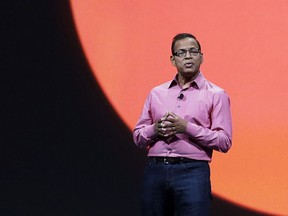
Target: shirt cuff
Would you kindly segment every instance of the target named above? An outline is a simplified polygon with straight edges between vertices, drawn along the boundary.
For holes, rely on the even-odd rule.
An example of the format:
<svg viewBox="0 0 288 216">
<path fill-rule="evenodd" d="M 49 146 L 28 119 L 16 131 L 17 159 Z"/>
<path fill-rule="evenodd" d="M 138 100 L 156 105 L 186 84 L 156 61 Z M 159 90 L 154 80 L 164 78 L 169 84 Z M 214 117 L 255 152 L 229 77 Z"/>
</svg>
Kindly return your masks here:
<svg viewBox="0 0 288 216">
<path fill-rule="evenodd" d="M 157 134 L 155 133 L 154 128 L 154 124 L 147 126 L 146 129 L 146 134 L 147 138 L 153 139 Z"/>
<path fill-rule="evenodd" d="M 186 130 L 186 133 L 192 136 L 197 136 L 199 133 L 199 129 L 201 129 L 198 125 L 188 122 Z"/>
</svg>

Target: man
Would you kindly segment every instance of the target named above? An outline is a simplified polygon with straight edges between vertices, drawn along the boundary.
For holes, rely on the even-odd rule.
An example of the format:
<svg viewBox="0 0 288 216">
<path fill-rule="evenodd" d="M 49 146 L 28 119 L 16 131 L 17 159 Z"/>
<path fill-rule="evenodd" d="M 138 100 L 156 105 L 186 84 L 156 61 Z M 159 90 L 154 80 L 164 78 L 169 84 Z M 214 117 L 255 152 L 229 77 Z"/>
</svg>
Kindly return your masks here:
<svg viewBox="0 0 288 216">
<path fill-rule="evenodd" d="M 145 169 L 141 197 L 141 212 L 143 216 L 168 216 L 172 215 L 183 216 L 203 216 L 210 215 L 211 191 L 209 162 L 211 162 L 213 150 L 227 152 L 231 146 L 232 133 L 230 103 L 228 95 L 219 87 L 206 80 L 200 71 L 200 67 L 203 61 L 203 55 L 199 41 L 191 34 L 184 33 L 176 35 L 173 39 L 171 48 L 172 54 L 170 60 L 177 70 L 177 74 L 173 80 L 153 88 L 146 100 L 142 114 L 133 132 L 134 141 L 139 147 L 148 149 L 148 162 Z"/>
</svg>

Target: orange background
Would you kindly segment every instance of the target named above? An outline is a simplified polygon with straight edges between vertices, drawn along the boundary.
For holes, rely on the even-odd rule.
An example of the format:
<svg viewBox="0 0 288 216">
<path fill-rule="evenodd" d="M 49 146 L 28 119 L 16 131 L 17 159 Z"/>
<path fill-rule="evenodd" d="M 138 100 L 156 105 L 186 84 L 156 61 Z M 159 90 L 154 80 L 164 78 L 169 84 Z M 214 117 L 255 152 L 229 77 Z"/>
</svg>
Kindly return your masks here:
<svg viewBox="0 0 288 216">
<path fill-rule="evenodd" d="M 175 75 L 175 69 L 171 66 L 169 61 L 171 40 L 175 34 L 182 32 L 189 32 L 195 35 L 200 41 L 204 55 L 202 70 L 206 78 L 225 89 L 231 97 L 233 120 L 233 146 L 228 154 L 215 153 L 212 165 L 212 187 L 214 193 L 225 199 L 242 206 L 264 212 L 283 215 L 288 213 L 287 199 L 288 195 L 288 165 L 287 152 L 288 124 L 286 112 L 288 108 L 288 93 L 285 88 L 288 80 L 287 70 L 288 66 L 287 54 L 288 50 L 286 43 L 288 36 L 288 4 L 286 0 L 268 1 L 247 0 L 237 1 L 222 0 L 218 1 L 175 1 L 167 0 L 163 1 L 93 0 L 80 1 L 76 0 L 70 0 L 75 23 L 83 49 L 96 78 L 108 99 L 128 127 L 132 130 L 139 117 L 145 98 L 152 87 L 169 80 Z"/>
</svg>

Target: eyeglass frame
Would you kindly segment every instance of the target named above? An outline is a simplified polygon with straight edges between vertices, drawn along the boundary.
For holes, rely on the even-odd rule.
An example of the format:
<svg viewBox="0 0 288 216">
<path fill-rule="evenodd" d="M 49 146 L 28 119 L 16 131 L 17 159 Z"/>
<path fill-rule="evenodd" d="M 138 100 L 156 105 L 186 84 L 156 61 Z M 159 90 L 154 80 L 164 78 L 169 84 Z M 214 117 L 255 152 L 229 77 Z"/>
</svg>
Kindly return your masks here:
<svg viewBox="0 0 288 216">
<path fill-rule="evenodd" d="M 199 56 L 199 54 L 203 54 L 199 49 L 191 48 L 189 49 L 180 49 L 172 54 L 174 55 L 172 56 L 178 56 L 176 57 L 182 58 L 187 56 L 187 52 L 189 52 L 189 54 L 196 57 L 197 56 Z M 183 52 L 183 56 L 178 54 L 179 51 L 182 51 Z"/>
</svg>

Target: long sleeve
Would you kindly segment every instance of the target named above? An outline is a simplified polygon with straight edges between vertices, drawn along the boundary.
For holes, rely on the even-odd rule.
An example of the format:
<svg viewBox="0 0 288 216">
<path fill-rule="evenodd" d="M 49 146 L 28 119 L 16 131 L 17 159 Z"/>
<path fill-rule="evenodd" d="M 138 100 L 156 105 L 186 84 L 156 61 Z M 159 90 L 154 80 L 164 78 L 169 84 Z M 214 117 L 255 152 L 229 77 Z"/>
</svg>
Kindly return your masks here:
<svg viewBox="0 0 288 216">
<path fill-rule="evenodd" d="M 151 93 L 147 98 L 141 115 L 140 118 L 133 131 L 133 138 L 136 145 L 141 148 L 145 148 L 149 146 L 155 137 L 154 127 L 153 122 L 150 106 L 151 98 Z"/>
<path fill-rule="evenodd" d="M 199 125 L 189 122 L 187 128 L 186 133 L 190 136 L 194 138 L 191 138 L 199 144 L 217 151 L 226 152 L 229 150 L 232 144 L 232 124 L 230 106 L 230 100 L 227 94 L 223 91 L 215 94 L 213 100 L 213 105 L 210 116 L 212 124 L 210 128 Z"/>
</svg>

